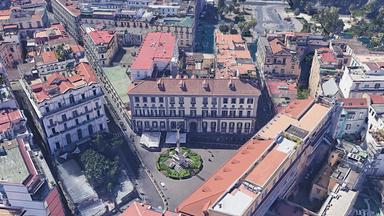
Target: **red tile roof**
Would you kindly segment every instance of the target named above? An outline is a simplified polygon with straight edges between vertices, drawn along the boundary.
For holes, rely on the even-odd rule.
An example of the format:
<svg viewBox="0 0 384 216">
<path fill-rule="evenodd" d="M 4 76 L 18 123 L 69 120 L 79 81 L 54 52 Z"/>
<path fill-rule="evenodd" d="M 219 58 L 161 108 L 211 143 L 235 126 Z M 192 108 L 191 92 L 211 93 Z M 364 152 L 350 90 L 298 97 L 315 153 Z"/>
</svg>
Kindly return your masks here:
<svg viewBox="0 0 384 216">
<path fill-rule="evenodd" d="M 149 205 L 139 203 L 135 201 L 120 215 L 123 216 L 175 216 L 180 215 L 169 211 L 165 211 L 163 215 L 162 212 L 161 212 L 153 210 Z"/>
<path fill-rule="evenodd" d="M 268 90 L 272 95 L 289 94 L 296 94 L 297 90 L 297 87 L 295 82 L 290 82 L 279 80 L 268 80 L 266 81 Z"/>
<path fill-rule="evenodd" d="M 214 174 L 177 207 L 177 212 L 185 213 L 185 214 L 197 216 L 203 216 L 205 211 L 229 188 L 232 184 L 245 174 L 245 173 L 260 156 L 273 144 L 273 140 L 263 140 L 251 139 L 239 149 L 235 155 L 230 159 Z"/>
<path fill-rule="evenodd" d="M 115 36 L 108 31 L 91 31 L 90 33 L 89 31 L 89 36 L 90 36 L 92 40 L 95 45 L 106 44 L 108 44 L 112 41 L 113 37 Z"/>
<path fill-rule="evenodd" d="M 284 50 L 285 48 L 284 44 L 277 38 L 274 39 L 269 42 L 273 55 L 274 54 L 275 54 Z"/>
<path fill-rule="evenodd" d="M 42 102 L 49 99 L 55 95 L 50 95 L 49 91 L 56 89 L 60 94 L 64 94 L 66 92 L 71 89 L 77 88 L 85 84 L 89 85 L 93 84 L 97 82 L 97 78 L 95 73 L 91 66 L 88 63 L 82 62 L 75 67 L 74 75 L 73 73 L 71 76 L 66 77 L 57 72 L 49 75 L 46 82 L 37 83 L 30 85 L 34 96 L 38 103 Z"/>
<path fill-rule="evenodd" d="M 268 179 L 272 176 L 285 160 L 288 156 L 288 154 L 274 149 L 251 171 L 245 179 L 245 180 L 254 184 L 262 187 L 267 183 Z"/>
<path fill-rule="evenodd" d="M 335 56 L 332 52 L 325 52 L 320 54 L 321 62 L 326 63 L 337 63 L 337 60 Z"/>
<path fill-rule="evenodd" d="M 57 62 L 58 60 L 54 51 L 46 51 L 41 53 L 42 59 L 44 64 L 49 64 Z"/>
<path fill-rule="evenodd" d="M 314 102 L 314 99 L 310 97 L 309 98 L 300 100 L 301 99 L 297 99 L 293 101 L 286 107 L 280 112 L 283 114 L 295 119 L 299 119 L 308 109 Z"/>
<path fill-rule="evenodd" d="M 131 66 L 131 70 L 140 70 L 151 69 L 153 65 L 155 60 L 160 59 L 164 60 L 169 61 L 174 57 L 174 51 L 176 47 L 176 37 L 172 33 L 158 32 L 151 32 L 146 35 L 144 40 L 141 45 L 139 53 L 133 62 Z"/>
<path fill-rule="evenodd" d="M 372 104 L 384 104 L 384 95 L 370 95 L 370 97 Z"/>
<path fill-rule="evenodd" d="M 16 123 L 22 119 L 22 115 L 19 109 L 7 109 L 5 110 L 0 110 L 0 132 L 3 133 L 9 130 L 12 126 L 12 125 Z"/>
<path fill-rule="evenodd" d="M 368 102 L 366 98 L 347 98 L 343 99 L 338 100 L 343 103 L 343 108 L 347 108 L 345 109 L 352 108 L 360 108 L 365 109 L 363 108 L 368 108 Z"/>
<path fill-rule="evenodd" d="M 64 216 L 64 210 L 60 197 L 60 195 L 57 188 L 55 187 L 56 188 L 52 189 L 44 200 L 46 207 L 49 212 L 49 215 L 54 216 Z"/>
<path fill-rule="evenodd" d="M 156 80 L 144 80 L 136 82 L 128 88 L 128 95 L 152 94 L 171 95 L 206 95 L 210 96 L 219 95 L 229 95 L 256 96 L 260 96 L 260 90 L 252 84 L 245 82 L 239 79 L 181 79 L 164 78 Z"/>
</svg>

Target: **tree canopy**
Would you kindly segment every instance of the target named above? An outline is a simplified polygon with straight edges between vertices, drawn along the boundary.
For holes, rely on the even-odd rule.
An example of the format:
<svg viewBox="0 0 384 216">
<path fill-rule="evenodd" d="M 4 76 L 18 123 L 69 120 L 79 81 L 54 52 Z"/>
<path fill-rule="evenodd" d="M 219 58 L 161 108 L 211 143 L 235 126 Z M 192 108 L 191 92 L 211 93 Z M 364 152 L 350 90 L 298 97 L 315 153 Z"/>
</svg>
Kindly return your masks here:
<svg viewBox="0 0 384 216">
<path fill-rule="evenodd" d="M 344 25 L 343 21 L 340 18 L 339 20 L 339 16 L 338 9 L 335 7 L 331 7 L 329 8 L 324 8 L 326 9 L 320 11 L 319 13 L 315 15 L 315 19 L 319 22 L 325 31 L 325 32 L 330 33 L 335 33 L 337 34 L 343 31 Z"/>
</svg>

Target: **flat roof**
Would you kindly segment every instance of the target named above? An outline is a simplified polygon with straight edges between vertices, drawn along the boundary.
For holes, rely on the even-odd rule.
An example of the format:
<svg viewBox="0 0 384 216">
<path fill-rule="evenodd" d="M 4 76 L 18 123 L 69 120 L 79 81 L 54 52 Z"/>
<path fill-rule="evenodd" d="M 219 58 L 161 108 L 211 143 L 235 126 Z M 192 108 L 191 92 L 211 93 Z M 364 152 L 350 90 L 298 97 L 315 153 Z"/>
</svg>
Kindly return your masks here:
<svg viewBox="0 0 384 216">
<path fill-rule="evenodd" d="M 348 214 L 352 208 L 353 204 L 358 196 L 358 192 L 350 190 L 342 190 L 342 186 L 338 184 L 337 184 L 323 205 L 322 209 L 319 213 L 319 215 L 323 215 L 338 216 L 348 215 Z"/>
<path fill-rule="evenodd" d="M 27 166 L 24 161 L 22 154 L 19 148 L 19 144 L 16 140 L 12 140 L 10 141 L 5 141 L 4 143 L 0 144 L 1 147 L 4 147 L 6 154 L 7 155 L 1 156 L 0 157 L 0 182 L 19 183 L 23 183 L 23 181 L 27 179 L 30 174 L 28 170 Z"/>
<path fill-rule="evenodd" d="M 106 75 L 108 79 L 112 84 L 118 95 L 121 99 L 123 103 L 127 103 L 129 102 L 129 98 L 127 94 L 127 87 L 128 89 L 130 85 L 132 85 L 131 79 L 129 77 L 126 72 L 128 68 L 120 66 L 108 67 L 103 67 L 104 74 Z"/>
<path fill-rule="evenodd" d="M 252 202 L 253 201 L 253 197 L 247 194 L 240 190 L 235 190 L 231 193 L 229 193 L 224 196 L 213 208 L 213 210 L 234 216 L 241 216 L 244 214 L 242 214 L 248 207 Z"/>
</svg>

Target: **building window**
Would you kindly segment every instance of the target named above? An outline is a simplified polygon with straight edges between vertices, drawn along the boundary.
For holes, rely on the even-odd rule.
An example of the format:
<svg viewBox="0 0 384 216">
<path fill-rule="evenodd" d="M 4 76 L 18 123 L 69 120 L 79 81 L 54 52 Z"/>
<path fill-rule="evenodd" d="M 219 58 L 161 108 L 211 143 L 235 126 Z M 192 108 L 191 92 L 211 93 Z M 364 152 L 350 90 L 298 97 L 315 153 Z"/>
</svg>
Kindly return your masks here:
<svg viewBox="0 0 384 216">
<path fill-rule="evenodd" d="M 62 106 L 61 102 L 58 102 L 58 107 L 61 108 Z"/>
<path fill-rule="evenodd" d="M 202 122 L 202 128 L 203 132 L 207 132 L 207 122 Z"/>
<path fill-rule="evenodd" d="M 66 140 L 67 144 L 72 144 L 71 134 L 69 133 L 67 134 L 66 135 Z"/>
<path fill-rule="evenodd" d="M 101 115 L 100 110 L 97 110 L 97 116 L 100 117 Z"/>
<path fill-rule="evenodd" d="M 253 104 L 253 99 L 252 98 L 248 98 L 247 100 L 247 104 Z"/>
<path fill-rule="evenodd" d="M 177 122 L 173 121 L 171 123 L 171 130 L 176 130 L 176 123 Z"/>
<path fill-rule="evenodd" d="M 170 97 L 170 104 L 175 104 L 175 98 L 174 97 Z"/>
<path fill-rule="evenodd" d="M 83 138 L 82 131 L 83 130 L 79 129 L 77 131 L 78 139 L 81 140 Z"/>
<path fill-rule="evenodd" d="M 84 108 L 86 113 L 87 111 L 88 113 L 88 107 L 86 106 Z"/>
<path fill-rule="evenodd" d="M 184 98 L 183 97 L 179 97 L 179 104 L 184 104 Z"/>
<path fill-rule="evenodd" d="M 179 110 L 179 115 L 180 117 L 184 117 L 185 115 L 185 111 L 183 110 Z"/>
<path fill-rule="evenodd" d="M 84 100 L 85 98 L 85 94 L 83 94 L 85 93 L 81 94 L 82 99 Z"/>
<path fill-rule="evenodd" d="M 170 116 L 176 116 L 176 110 L 170 110 Z"/>
<path fill-rule="evenodd" d="M 249 133 L 250 131 L 250 123 L 245 123 L 245 127 L 244 131 L 245 133 Z"/>
<path fill-rule="evenodd" d="M 232 133 L 234 132 L 235 124 L 234 122 L 230 122 L 229 125 L 229 132 Z"/>
<path fill-rule="evenodd" d="M 211 122 L 211 132 L 216 132 L 216 122 Z"/>
<path fill-rule="evenodd" d="M 71 104 L 76 102 L 75 101 L 73 94 L 72 96 L 72 94 L 69 96 L 69 100 Z"/>
<path fill-rule="evenodd" d="M 376 89 L 380 88 L 380 83 L 375 83 L 374 88 Z"/>
<path fill-rule="evenodd" d="M 52 128 L 52 134 L 56 134 L 56 132 L 55 128 Z"/>
<path fill-rule="evenodd" d="M 140 131 L 142 128 L 142 122 L 141 121 L 137 121 L 137 127 Z"/>
<path fill-rule="evenodd" d="M 57 142 L 55 143 L 56 149 L 60 149 L 61 147 L 59 142 Z"/>
<path fill-rule="evenodd" d="M 216 105 L 217 103 L 217 99 L 218 98 L 214 97 L 212 99 L 212 105 Z"/>
<path fill-rule="evenodd" d="M 346 124 L 346 130 L 350 130 L 351 128 L 351 124 Z"/>
<path fill-rule="evenodd" d="M 236 112 L 237 111 L 233 110 L 231 111 L 230 112 L 230 117 L 235 117 L 236 113 Z"/>
<path fill-rule="evenodd" d="M 349 117 L 346 119 L 351 120 L 355 119 L 356 113 L 352 112 L 350 114 L 349 112 L 347 116 Z"/>
<path fill-rule="evenodd" d="M 226 132 L 227 124 L 226 122 L 222 122 L 221 125 L 221 132 L 224 133 Z"/>
<path fill-rule="evenodd" d="M 216 117 L 217 115 L 217 111 L 215 110 L 211 110 L 211 115 L 212 117 Z"/>
<path fill-rule="evenodd" d="M 151 97 L 151 102 L 153 103 L 157 102 L 156 101 L 155 97 Z"/>
<path fill-rule="evenodd" d="M 208 115 L 208 110 L 202 110 L 202 115 L 203 117 L 207 117 Z"/>
<path fill-rule="evenodd" d="M 166 122 L 162 121 L 160 123 L 160 128 L 165 128 L 165 123 Z"/>
<path fill-rule="evenodd" d="M 225 117 L 228 115 L 228 111 L 224 110 L 222 112 L 222 116 Z"/>
<path fill-rule="evenodd" d="M 88 131 L 89 135 L 92 135 L 93 133 L 93 127 L 90 123 L 90 125 L 88 125 Z"/>
<path fill-rule="evenodd" d="M 164 102 L 164 98 L 163 97 L 159 97 L 159 102 L 162 103 Z"/>
<path fill-rule="evenodd" d="M 140 98 L 138 97 L 134 97 L 135 102 L 140 102 Z"/>
<path fill-rule="evenodd" d="M 93 91 L 93 95 L 96 96 L 97 94 L 97 92 L 95 88 Z"/>
<path fill-rule="evenodd" d="M 50 126 L 54 125 L 53 124 L 53 119 L 49 119 Z"/>
<path fill-rule="evenodd" d="M 243 123 L 239 122 L 237 124 L 237 133 L 241 133 L 242 131 L 242 124 Z"/>
<path fill-rule="evenodd" d="M 208 104 L 208 98 L 207 97 L 203 97 L 203 104 L 206 105 Z"/>
<path fill-rule="evenodd" d="M 67 121 L 67 119 L 66 114 L 63 114 L 62 117 L 62 121 L 64 121 L 62 122 Z"/>
<path fill-rule="evenodd" d="M 165 110 L 159 110 L 159 116 L 165 116 Z"/>
<path fill-rule="evenodd" d="M 90 119 L 90 117 L 88 113 L 86 116 L 87 121 L 91 120 Z"/>
<path fill-rule="evenodd" d="M 193 117 L 197 116 L 196 115 L 196 110 L 190 110 L 190 115 Z"/>
<path fill-rule="evenodd" d="M 147 103 L 147 97 L 143 97 L 143 103 Z"/>
<path fill-rule="evenodd" d="M 152 127 L 153 129 L 157 129 L 158 127 L 158 122 L 154 121 L 153 123 L 152 121 Z"/>
<path fill-rule="evenodd" d="M 244 104 L 244 98 L 240 98 L 239 100 L 239 104 Z"/>
<path fill-rule="evenodd" d="M 48 106 L 46 107 L 45 108 L 46 112 L 50 112 L 50 110 Z"/>
<path fill-rule="evenodd" d="M 196 104 L 196 98 L 195 97 L 191 97 L 191 104 Z"/>
<path fill-rule="evenodd" d="M 231 98 L 231 102 L 232 104 L 236 104 L 236 98 Z"/>
<path fill-rule="evenodd" d="M 247 117 L 251 117 L 251 111 L 247 111 Z"/>
<path fill-rule="evenodd" d="M 99 124 L 99 128 L 101 132 L 102 131 L 104 130 L 103 124 Z"/>
<path fill-rule="evenodd" d="M 223 102 L 224 104 L 228 104 L 228 98 L 223 98 Z"/>
<path fill-rule="evenodd" d="M 149 129 L 150 127 L 150 122 L 148 121 L 144 121 L 144 127 L 145 129 Z"/>
</svg>

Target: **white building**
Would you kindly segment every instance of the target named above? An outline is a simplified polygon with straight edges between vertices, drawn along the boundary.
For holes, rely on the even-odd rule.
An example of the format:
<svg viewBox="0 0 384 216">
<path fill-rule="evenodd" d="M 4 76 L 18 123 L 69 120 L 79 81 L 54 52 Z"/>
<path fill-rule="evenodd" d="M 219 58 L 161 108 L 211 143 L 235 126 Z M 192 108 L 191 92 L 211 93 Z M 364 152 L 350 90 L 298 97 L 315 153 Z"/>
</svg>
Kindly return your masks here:
<svg viewBox="0 0 384 216">
<path fill-rule="evenodd" d="M 64 75 L 58 73 L 54 73 L 47 76 L 47 82 L 40 78 L 26 77 L 21 83 L 28 98 L 34 113 L 35 121 L 40 132 L 49 146 L 49 149 L 52 154 L 72 150 L 96 132 L 108 130 L 107 123 L 107 118 L 105 114 L 103 93 L 96 76 L 91 66 L 87 63 L 81 63 L 76 66 L 74 71 L 68 73 Z"/>
<path fill-rule="evenodd" d="M 384 62 L 366 62 L 362 63 L 352 58 L 351 66 L 345 68 L 343 75 L 339 84 L 339 87 L 345 99 L 346 98 L 361 98 L 364 93 L 371 94 L 382 94 L 384 90 Z"/>
<path fill-rule="evenodd" d="M 348 136 L 360 137 L 364 137 L 368 127 L 367 123 L 368 117 L 368 104 L 367 99 L 363 98 L 348 98 L 344 99 L 340 99 L 339 101 L 341 104 L 341 111 L 338 117 L 336 128 L 334 132 L 334 137 L 339 139 L 344 138 Z"/>
<path fill-rule="evenodd" d="M 255 124 L 257 112 L 258 99 L 260 95 L 259 89 L 251 84 L 237 79 L 179 79 L 165 79 L 140 81 L 132 85 L 128 92 L 130 100 L 130 109 L 132 117 L 132 126 L 135 132 L 152 131 L 176 131 L 177 125 L 180 125 L 183 131 L 190 132 L 227 133 L 252 134 L 255 130 Z"/>
<path fill-rule="evenodd" d="M 178 68 L 178 51 L 177 40 L 175 36 L 171 33 L 155 32 L 149 32 L 146 36 L 140 48 L 138 56 L 135 59 L 130 68 L 131 80 L 139 80 L 152 77 L 154 72 L 160 73 L 166 70 L 170 70 L 171 73 L 175 72 Z"/>
</svg>

